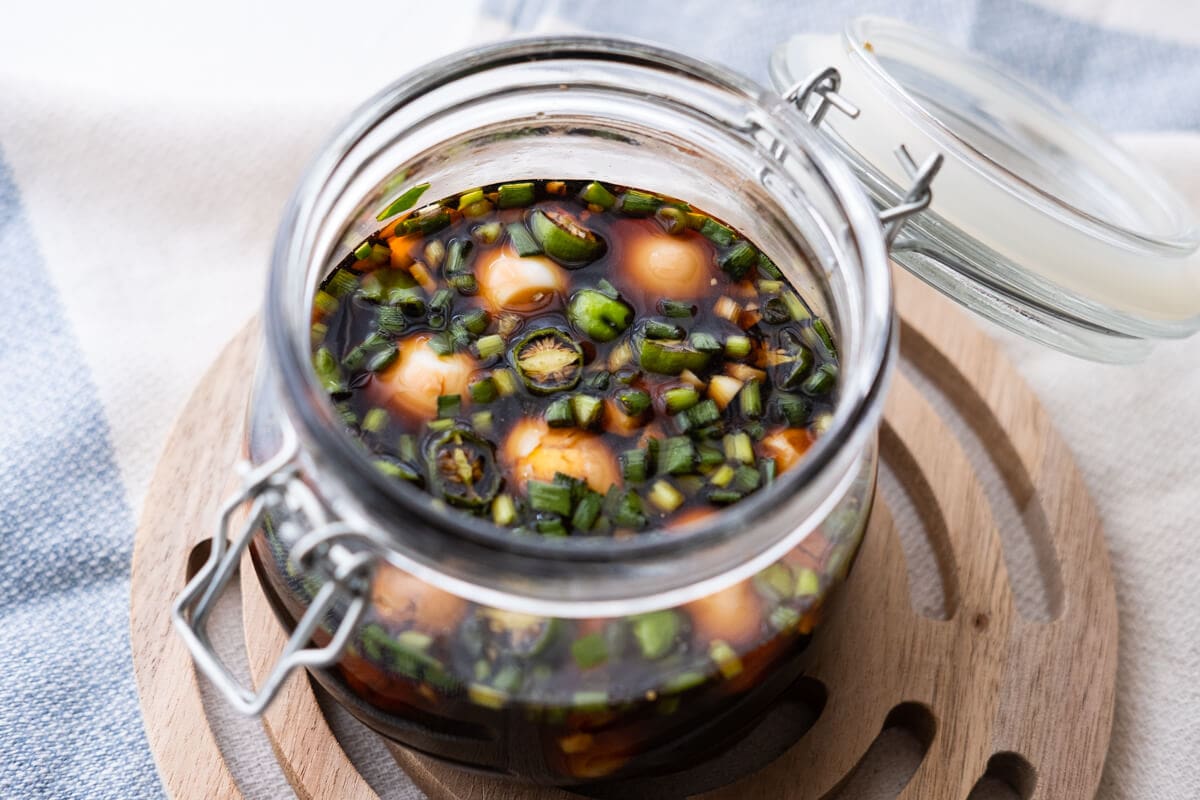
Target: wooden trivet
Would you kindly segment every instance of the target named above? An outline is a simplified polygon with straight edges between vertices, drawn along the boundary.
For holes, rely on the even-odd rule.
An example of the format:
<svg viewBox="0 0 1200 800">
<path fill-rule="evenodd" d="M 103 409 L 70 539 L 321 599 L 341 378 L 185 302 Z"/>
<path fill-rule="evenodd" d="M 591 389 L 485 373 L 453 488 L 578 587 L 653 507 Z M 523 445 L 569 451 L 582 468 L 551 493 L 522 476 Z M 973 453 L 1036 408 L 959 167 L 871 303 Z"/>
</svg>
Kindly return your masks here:
<svg viewBox="0 0 1200 800">
<path fill-rule="evenodd" d="M 963 800 L 984 773 L 1009 782 L 1021 797 L 1068 800 L 1096 795 L 1112 724 L 1117 646 L 1116 600 L 1099 517 L 1070 454 L 1035 397 L 994 343 L 947 300 L 902 271 L 895 270 L 903 357 L 946 395 L 983 443 L 1024 519 L 1043 519 L 1040 569 L 1050 574 L 1052 621 L 1030 621 L 1016 611 L 993 511 L 962 441 L 902 370 L 887 399 L 881 457 L 905 485 L 919 513 L 941 573 L 950 619 L 931 619 L 913 610 L 903 550 L 886 504 L 878 499 L 861 555 L 811 648 L 811 677 L 824 686 L 827 699 L 811 729 L 791 749 L 747 778 L 703 796 L 708 800 L 748 798 L 795 800 L 824 797 L 843 784 L 883 728 L 901 724 L 917 734 L 927 751 L 899 797 L 939 800 Z M 151 485 L 137 534 L 132 571 L 131 625 L 135 671 L 149 741 L 168 792 L 176 798 L 241 798 L 206 719 L 192 662 L 169 622 L 170 604 L 204 554 L 218 505 L 233 487 L 231 466 L 240 455 L 246 397 L 258 348 L 257 328 L 252 324 L 233 341 L 206 375 L 172 432 Z M 364 800 L 377 797 L 338 744 L 318 706 L 309 679 L 296 675 L 267 712 L 263 721 L 283 770 L 301 797 Z M 579 795 L 463 773 L 399 747 L 391 747 L 398 763 L 433 800 L 568 800 Z M 242 571 L 243 618 L 252 674 L 259 681 L 285 639 L 247 562 Z"/>
</svg>

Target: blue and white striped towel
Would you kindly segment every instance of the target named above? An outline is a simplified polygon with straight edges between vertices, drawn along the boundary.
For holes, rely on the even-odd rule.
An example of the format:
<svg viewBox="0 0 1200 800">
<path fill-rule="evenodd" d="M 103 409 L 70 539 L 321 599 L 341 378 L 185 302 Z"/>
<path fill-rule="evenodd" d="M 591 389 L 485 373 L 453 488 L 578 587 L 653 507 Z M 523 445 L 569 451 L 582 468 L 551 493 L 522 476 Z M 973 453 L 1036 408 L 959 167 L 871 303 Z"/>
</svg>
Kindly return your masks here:
<svg viewBox="0 0 1200 800">
<path fill-rule="evenodd" d="M 267 254 L 280 209 L 304 165 L 329 130 L 364 97 L 416 64 L 481 38 L 550 27 L 639 36 L 734 67 L 763 81 L 769 49 L 798 31 L 837 31 L 847 16 L 871 12 L 901 17 L 984 52 L 1035 80 L 1118 134 L 1200 205 L 1200 7 L 1184 0 L 1067 0 L 1056 10 L 1021 0 L 818 2 L 698 0 L 686 3 L 467 0 L 422 10 L 376 0 L 353 7 L 294 2 L 252 7 L 231 0 L 186 6 L 137 1 L 93 6 L 25 3 L 6 8 L 0 31 L 0 278 L 5 300 L 0 330 L 0 786 L 0 798 L 143 798 L 162 794 L 140 723 L 128 652 L 127 575 L 135 514 L 167 431 L 201 370 L 259 303 Z M 1003 337 L 1074 449 L 1106 520 L 1121 603 L 1121 647 L 1117 717 L 1102 795 L 1117 798 L 1200 797 L 1200 597 L 1194 587 L 1199 568 L 1200 340 L 1164 345 L 1137 368 L 1112 368 L 1083 363 Z M 258 727 L 232 726 L 230 753 L 263 751 Z M 287 796 L 281 777 L 265 775 L 248 787 L 256 797 Z"/>
</svg>

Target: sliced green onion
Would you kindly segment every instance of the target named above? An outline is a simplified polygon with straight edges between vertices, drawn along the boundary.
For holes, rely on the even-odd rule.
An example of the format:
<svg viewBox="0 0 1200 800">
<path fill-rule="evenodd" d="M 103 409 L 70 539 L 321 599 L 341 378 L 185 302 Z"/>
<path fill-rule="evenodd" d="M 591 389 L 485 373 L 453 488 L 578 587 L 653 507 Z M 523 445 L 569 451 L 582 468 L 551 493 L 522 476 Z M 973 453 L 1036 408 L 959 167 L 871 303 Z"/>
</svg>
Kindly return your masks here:
<svg viewBox="0 0 1200 800">
<path fill-rule="evenodd" d="M 471 383 L 468 388 L 469 393 L 473 403 L 480 404 L 485 404 L 493 402 L 500 395 L 494 379 L 489 376 Z"/>
<path fill-rule="evenodd" d="M 648 339 L 665 340 L 676 340 L 681 339 L 684 335 L 684 331 L 680 326 L 651 319 L 646 321 L 643 326 L 643 333 Z"/>
<path fill-rule="evenodd" d="M 740 410 L 743 416 L 749 419 L 757 419 L 762 416 L 763 408 L 760 384 L 757 380 L 749 380 L 742 388 L 738 395 L 739 399 Z"/>
<path fill-rule="evenodd" d="M 699 230 L 701 234 L 719 246 L 726 247 L 733 243 L 735 237 L 733 231 L 729 228 L 716 222 L 710 218 L 705 218 Z"/>
<path fill-rule="evenodd" d="M 784 632 L 792 629 L 799 623 L 800 617 L 800 613 L 789 606 L 781 605 L 772 610 L 768 618 L 770 625 L 777 631 Z"/>
<path fill-rule="evenodd" d="M 591 529 L 601 513 L 603 498 L 599 493 L 589 490 L 578 500 L 571 521 L 572 527 L 581 531 L 587 531 Z"/>
<path fill-rule="evenodd" d="M 751 341 L 748 337 L 741 335 L 734 335 L 726 338 L 725 345 L 725 352 L 728 357 L 735 359 L 745 358 L 750 353 L 751 347 Z"/>
<path fill-rule="evenodd" d="M 716 467 L 720 465 L 724 462 L 725 458 L 723 451 L 710 445 L 706 445 L 702 444 L 697 447 L 698 461 L 699 465 L 702 469 L 706 469 Z"/>
<path fill-rule="evenodd" d="M 314 323 L 310 329 L 310 334 L 313 345 L 323 341 L 328 332 L 328 326 L 324 323 Z"/>
<path fill-rule="evenodd" d="M 714 400 L 708 398 L 686 409 L 681 415 L 682 419 L 677 418 L 681 430 L 692 431 L 701 429 L 716 422 L 721 417 L 721 413 Z"/>
<path fill-rule="evenodd" d="M 532 204 L 535 198 L 534 184 L 530 182 L 523 182 L 519 183 L 503 184 L 498 187 L 498 204 L 501 209 L 523 207 Z"/>
<path fill-rule="evenodd" d="M 727 487 L 735 476 L 735 472 L 733 468 L 727 464 L 724 464 L 715 471 L 710 478 L 710 483 L 721 488 Z"/>
<path fill-rule="evenodd" d="M 648 216 L 654 213 L 662 204 L 662 200 L 656 196 L 633 190 L 628 190 L 620 196 L 619 212 L 633 216 Z"/>
<path fill-rule="evenodd" d="M 592 633 L 577 640 L 571 644 L 571 653 L 577 665 L 582 669 L 587 669 L 605 662 L 608 658 L 607 645 L 601 633 Z"/>
<path fill-rule="evenodd" d="M 659 300 L 657 306 L 659 311 L 665 316 L 675 318 L 689 318 L 695 315 L 697 309 L 694 304 L 688 302 L 671 300 Z"/>
<path fill-rule="evenodd" d="M 596 289 L 608 297 L 616 300 L 619 296 L 619 292 L 612 283 L 607 280 L 608 279 L 601 278 L 597 283 Z"/>
<path fill-rule="evenodd" d="M 759 458 L 759 466 L 763 479 L 764 485 L 769 487 L 775 480 L 777 468 L 775 460 L 768 458 Z"/>
<path fill-rule="evenodd" d="M 385 263 L 389 261 L 391 253 L 389 246 L 378 243 L 373 243 L 371 250 L 371 260 L 380 263 Z"/>
<path fill-rule="evenodd" d="M 461 412 L 461 396 L 456 393 L 451 395 L 442 395 L 437 398 L 437 418 L 444 419 L 457 417 Z"/>
<path fill-rule="evenodd" d="M 741 661 L 732 647 L 727 643 L 721 640 L 715 640 L 710 644 L 709 653 L 710 658 L 717 666 L 723 677 L 731 680 L 742 672 L 743 666 Z"/>
<path fill-rule="evenodd" d="M 659 455 L 659 472 L 675 475 L 687 474 L 693 471 L 693 464 L 695 452 L 692 440 L 686 436 L 675 436 L 665 440 Z"/>
<path fill-rule="evenodd" d="M 617 493 L 613 499 L 606 498 L 606 504 L 611 504 L 612 509 L 611 516 L 613 523 L 619 527 L 628 527 L 636 530 L 645 527 L 647 520 L 644 514 L 641 499 L 637 493 L 630 490 L 622 491 L 615 486 L 610 490 L 610 494 Z"/>
<path fill-rule="evenodd" d="M 650 660 L 656 660 L 666 655 L 673 649 L 682 626 L 678 612 L 668 609 L 641 614 L 634 616 L 631 621 L 632 632 L 643 657 Z"/>
<path fill-rule="evenodd" d="M 498 241 L 504 230 L 503 226 L 498 222 L 490 222 L 474 227 L 471 234 L 479 241 L 484 244 L 493 244 Z"/>
<path fill-rule="evenodd" d="M 753 444 L 749 435 L 743 431 L 738 433 L 726 435 L 723 442 L 726 458 L 731 461 L 747 464 L 754 464 Z"/>
<path fill-rule="evenodd" d="M 593 427 L 598 423 L 603 409 L 603 402 L 599 397 L 583 394 L 576 394 L 571 399 L 572 409 L 576 424 L 580 427 L 586 429 Z"/>
<path fill-rule="evenodd" d="M 768 257 L 760 252 L 757 266 L 759 271 L 766 277 L 773 280 L 783 280 L 783 274 L 776 264 Z"/>
<path fill-rule="evenodd" d="M 367 361 L 366 365 L 366 369 L 372 373 L 383 371 L 393 363 L 398 356 L 398 348 L 394 345 L 389 345 L 371 355 Z"/>
<path fill-rule="evenodd" d="M 456 424 L 455 420 L 447 418 L 448 419 L 435 419 L 426 422 L 426 427 L 433 432 L 446 432 L 451 430 Z"/>
<path fill-rule="evenodd" d="M 597 712 L 605 710 L 609 700 L 607 692 L 600 690 L 586 690 L 575 692 L 572 696 L 571 705 L 575 710 L 587 712 Z"/>
<path fill-rule="evenodd" d="M 736 470 L 732 484 L 732 488 L 745 494 L 749 493 L 755 490 L 759 487 L 761 480 L 761 475 L 757 468 L 746 466 L 741 466 Z"/>
<path fill-rule="evenodd" d="M 476 335 L 482 334 L 488 327 L 490 320 L 487 310 L 482 309 L 472 309 L 461 317 L 461 322 L 464 328 L 469 332 Z"/>
<path fill-rule="evenodd" d="M 448 285 L 463 295 L 469 296 L 477 293 L 479 288 L 477 278 L 472 274 L 464 273 L 452 275 L 447 279 Z"/>
<path fill-rule="evenodd" d="M 734 280 L 741 280 L 757 262 L 758 252 L 753 246 L 744 241 L 740 241 L 718 259 L 719 266 Z"/>
<path fill-rule="evenodd" d="M 700 399 L 699 392 L 693 387 L 689 385 L 670 389 L 663 393 L 663 400 L 667 413 L 674 414 L 681 412 L 697 404 Z"/>
<path fill-rule="evenodd" d="M 561 537 L 567 536 L 568 532 L 562 519 L 558 517 L 545 517 L 539 519 L 534 523 L 537 531 L 544 536 Z"/>
<path fill-rule="evenodd" d="M 581 289 L 572 296 L 567 309 L 568 318 L 574 326 L 595 342 L 608 342 L 615 338 L 627 328 L 633 316 L 633 309 L 623 301 L 615 299 L 596 289 Z"/>
<path fill-rule="evenodd" d="M 817 573 L 809 568 L 803 567 L 799 567 L 796 572 L 795 586 L 793 592 L 793 596 L 797 598 L 814 596 L 820 593 L 820 579 Z"/>
<path fill-rule="evenodd" d="M 385 457 L 373 459 L 372 464 L 377 471 L 389 477 L 401 479 L 413 482 L 417 482 L 421 479 L 419 473 L 408 464 Z"/>
<path fill-rule="evenodd" d="M 314 294 L 313 304 L 314 308 L 321 313 L 326 315 L 330 315 L 336 312 L 339 306 L 339 301 L 327 292 L 319 290 Z"/>
<path fill-rule="evenodd" d="M 372 244 L 368 241 L 363 241 L 354 251 L 354 255 L 357 260 L 365 260 L 369 259 L 372 253 Z"/>
<path fill-rule="evenodd" d="M 403 459 L 412 462 L 417 460 L 417 448 L 416 437 L 411 434 L 404 434 L 399 437 L 398 444 L 398 451 Z"/>
<path fill-rule="evenodd" d="M 524 257 L 540 254 L 543 250 L 523 223 L 517 222 L 508 225 L 507 229 L 510 241 L 519 256 Z"/>
<path fill-rule="evenodd" d="M 808 423 L 811 413 L 811 404 L 805 399 L 799 396 L 777 393 L 774 403 L 790 427 L 803 427 Z"/>
<path fill-rule="evenodd" d="M 703 370 L 708 364 L 711 354 L 696 350 L 685 344 L 644 338 L 638 348 L 638 361 L 641 367 L 648 372 L 669 375 L 678 375 L 685 370 L 696 372 Z"/>
<path fill-rule="evenodd" d="M 688 213 L 676 207 L 665 206 L 658 209 L 657 215 L 665 224 L 667 232 L 672 235 L 678 235 L 684 233 L 688 228 Z"/>
<path fill-rule="evenodd" d="M 400 307 L 384 306 L 379 309 L 377 317 L 377 323 L 380 329 L 386 333 L 395 334 L 401 333 L 406 329 L 408 324 L 403 311 Z"/>
<path fill-rule="evenodd" d="M 576 423 L 570 397 L 561 397 L 551 402 L 545 409 L 544 416 L 547 424 L 552 428 L 571 427 Z"/>
<path fill-rule="evenodd" d="M 356 290 L 359 284 L 358 276 L 354 273 L 345 269 L 338 269 L 332 273 L 325 283 L 324 290 L 336 298 L 340 298 Z"/>
<path fill-rule="evenodd" d="M 516 508 L 512 497 L 506 494 L 501 494 L 494 499 L 491 510 L 493 522 L 498 526 L 505 527 L 510 525 L 516 520 Z"/>
<path fill-rule="evenodd" d="M 824 320 L 815 318 L 812 324 L 812 329 L 817 335 L 826 348 L 830 355 L 836 357 L 837 353 L 833 340 Z"/>
<path fill-rule="evenodd" d="M 397 232 L 405 234 L 416 233 L 427 235 L 434 233 L 449 225 L 451 221 L 449 213 L 439 207 L 435 210 L 431 210 L 427 213 L 420 213 L 405 220 L 396 227 Z"/>
<path fill-rule="evenodd" d="M 509 396 L 513 394 L 517 391 L 518 386 L 516 378 L 512 370 L 506 369 L 494 370 L 492 374 L 493 379 L 495 380 L 501 396 Z"/>
<path fill-rule="evenodd" d="M 382 408 L 372 408 L 365 415 L 361 424 L 361 428 L 365 431 L 377 433 L 385 428 L 389 419 L 388 412 Z"/>
<path fill-rule="evenodd" d="M 608 372 L 598 370 L 594 370 L 585 374 L 582 382 L 584 387 L 598 392 L 602 392 L 608 388 L 611 378 Z"/>
<path fill-rule="evenodd" d="M 376 220 L 381 221 L 412 208 L 429 187 L 430 183 L 422 183 L 407 189 L 378 214 Z"/>
<path fill-rule="evenodd" d="M 505 343 L 502 337 L 496 334 L 483 336 L 475 342 L 475 349 L 480 359 L 487 359 L 502 354 L 505 348 Z"/>
<path fill-rule="evenodd" d="M 820 366 L 803 384 L 801 388 L 807 394 L 815 396 L 827 394 L 836 386 L 837 368 L 833 364 L 825 363 Z"/>
<path fill-rule="evenodd" d="M 530 505 L 535 511 L 557 514 L 561 516 L 569 516 L 572 511 L 572 487 L 535 480 L 530 480 L 527 484 L 527 493 Z"/>
<path fill-rule="evenodd" d="M 645 391 L 638 389 L 624 389 L 617 394 L 617 400 L 627 414 L 631 416 L 638 416 L 645 412 L 650 406 L 651 402 L 650 395 Z"/>
<path fill-rule="evenodd" d="M 701 685 L 705 682 L 706 678 L 702 673 L 691 671 L 687 671 L 674 675 L 663 683 L 663 693 L 670 694 L 675 694 L 683 692 Z"/>
<path fill-rule="evenodd" d="M 743 496 L 741 492 L 731 489 L 710 490 L 707 496 L 710 502 L 719 505 L 727 505 L 740 501 Z"/>
<path fill-rule="evenodd" d="M 791 318 L 797 321 L 803 321 L 812 317 L 807 308 L 797 294 L 791 291 L 783 291 L 782 297 L 788 309 L 789 314 Z"/>
<path fill-rule="evenodd" d="M 649 461 L 647 452 L 642 449 L 630 449 L 621 453 L 619 457 L 623 476 L 626 481 L 632 483 L 639 483 L 645 481 L 648 476 Z"/>
<path fill-rule="evenodd" d="M 490 410 L 483 410 L 471 414 L 471 427 L 478 433 L 485 435 L 490 435 L 493 429 L 494 415 Z"/>
<path fill-rule="evenodd" d="M 463 271 L 467 266 L 467 259 L 472 249 L 472 244 L 469 239 L 455 238 L 450 243 L 445 262 L 445 273 L 450 276 Z"/>
<path fill-rule="evenodd" d="M 611 209 L 616 202 L 617 198 L 603 185 L 599 182 L 593 181 L 586 186 L 581 194 L 581 198 L 587 203 L 598 206 L 605 210 Z"/>
<path fill-rule="evenodd" d="M 800 344 L 792 361 L 786 363 L 780 366 L 777 377 L 778 385 L 788 391 L 800 388 L 804 383 L 814 363 L 814 356 L 811 350 Z"/>
<path fill-rule="evenodd" d="M 669 513 L 675 511 L 684 501 L 684 496 L 673 486 L 669 482 L 660 479 L 653 484 L 647 496 L 648 500 L 662 511 Z"/>
</svg>

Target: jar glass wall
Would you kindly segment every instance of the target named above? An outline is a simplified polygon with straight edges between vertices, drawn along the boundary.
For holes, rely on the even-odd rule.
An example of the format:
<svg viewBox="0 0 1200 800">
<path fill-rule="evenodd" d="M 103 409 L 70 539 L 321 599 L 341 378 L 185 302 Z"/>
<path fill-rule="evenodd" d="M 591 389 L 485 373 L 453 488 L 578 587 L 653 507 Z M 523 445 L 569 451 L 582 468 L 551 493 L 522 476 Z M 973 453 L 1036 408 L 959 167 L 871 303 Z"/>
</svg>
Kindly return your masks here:
<svg viewBox="0 0 1200 800">
<path fill-rule="evenodd" d="M 265 461 L 286 433 L 299 441 L 299 470 L 329 513 L 380 547 L 369 610 L 337 668 L 317 677 L 368 724 L 403 744 L 466 765 L 559 785 L 672 771 L 729 744 L 728 737 L 761 715 L 802 671 L 801 653 L 833 588 L 840 582 L 858 550 L 873 496 L 881 400 L 895 348 L 888 266 L 877 217 L 847 168 L 828 152 L 799 111 L 742 78 L 645 46 L 594 39 L 547 39 L 504 45 L 441 61 L 388 89 L 358 112 L 314 162 L 285 216 L 275 250 L 265 316 L 266 346 L 251 410 L 248 442 L 252 461 Z M 342 254 L 378 227 L 374 214 L 405 186 L 429 182 L 432 196 L 447 196 L 479 185 L 526 178 L 603 179 L 701 203 L 760 246 L 835 330 L 841 371 L 839 406 L 804 459 L 772 487 L 701 523 L 671 532 L 650 532 L 628 540 L 518 538 L 474 518 L 446 513 L 421 492 L 380 476 L 341 425 L 310 370 L 311 295 Z M 270 525 L 255 542 L 256 565 L 285 623 L 293 625 L 321 583 L 323 571 L 287 561 L 288 542 Z"/>
</svg>

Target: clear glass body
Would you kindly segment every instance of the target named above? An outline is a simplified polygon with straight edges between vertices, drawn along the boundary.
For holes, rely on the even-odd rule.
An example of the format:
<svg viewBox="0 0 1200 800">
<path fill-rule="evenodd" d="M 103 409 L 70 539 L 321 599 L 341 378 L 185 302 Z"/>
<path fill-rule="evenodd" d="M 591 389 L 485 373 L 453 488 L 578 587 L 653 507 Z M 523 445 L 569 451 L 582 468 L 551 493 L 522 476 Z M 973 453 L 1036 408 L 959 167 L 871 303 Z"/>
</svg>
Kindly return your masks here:
<svg viewBox="0 0 1200 800">
<path fill-rule="evenodd" d="M 672 772 L 725 748 L 803 673 L 802 654 L 832 590 L 842 581 L 859 548 L 874 494 L 877 426 L 896 345 L 887 259 L 876 214 L 847 167 L 828 151 L 798 111 L 745 79 L 642 45 L 584 37 L 522 41 L 446 59 L 394 85 L 359 110 L 311 166 L 285 216 L 275 248 L 265 316 L 265 345 L 249 417 L 248 451 L 257 463 L 273 454 L 285 429 L 299 440 L 301 472 L 334 517 L 382 544 L 369 613 L 338 667 L 315 676 L 368 725 L 403 744 L 465 766 L 560 786 Z M 766 251 L 835 331 L 841 364 L 840 401 L 832 421 L 803 459 L 772 486 L 704 522 L 667 533 L 650 532 L 629 540 L 515 537 L 479 520 L 444 511 L 424 493 L 380 475 L 343 428 L 311 372 L 309 330 L 313 289 L 350 247 L 378 227 L 373 214 L 405 186 L 429 181 L 429 197 L 445 197 L 478 185 L 526 177 L 597 178 L 691 200 L 726 220 Z M 268 528 L 254 542 L 255 563 L 285 625 L 294 623 L 320 584 L 322 569 L 303 571 L 286 559 L 286 545 Z"/>
</svg>

